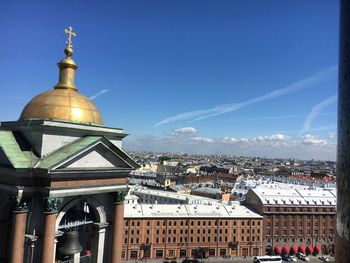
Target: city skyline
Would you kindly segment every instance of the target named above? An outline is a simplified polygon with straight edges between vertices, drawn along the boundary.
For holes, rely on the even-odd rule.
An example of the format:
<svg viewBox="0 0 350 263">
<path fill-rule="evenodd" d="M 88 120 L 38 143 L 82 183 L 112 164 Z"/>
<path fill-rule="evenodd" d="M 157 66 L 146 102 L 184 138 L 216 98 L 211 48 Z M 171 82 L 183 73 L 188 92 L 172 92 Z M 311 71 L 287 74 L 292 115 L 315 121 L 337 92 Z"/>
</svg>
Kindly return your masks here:
<svg viewBox="0 0 350 263">
<path fill-rule="evenodd" d="M 62 58 L 65 38 L 63 29 L 72 24 L 78 35 L 73 41 L 75 53 L 74 58 L 79 67 L 76 82 L 80 92 L 91 98 L 102 112 L 106 126 L 124 128 L 130 135 L 124 143 L 127 150 L 143 150 L 226 154 L 271 157 L 293 157 L 301 159 L 335 159 L 336 139 L 336 117 L 338 46 L 338 1 L 296 1 L 292 3 L 276 1 L 236 1 L 189 1 L 170 1 L 124 2 L 96 4 L 64 1 L 59 3 L 2 3 L 0 28 L 6 41 L 0 43 L 2 60 L 0 80 L 7 91 L 2 93 L 1 121 L 17 120 L 25 104 L 34 96 L 53 87 L 57 82 L 58 70 L 55 64 Z"/>
</svg>

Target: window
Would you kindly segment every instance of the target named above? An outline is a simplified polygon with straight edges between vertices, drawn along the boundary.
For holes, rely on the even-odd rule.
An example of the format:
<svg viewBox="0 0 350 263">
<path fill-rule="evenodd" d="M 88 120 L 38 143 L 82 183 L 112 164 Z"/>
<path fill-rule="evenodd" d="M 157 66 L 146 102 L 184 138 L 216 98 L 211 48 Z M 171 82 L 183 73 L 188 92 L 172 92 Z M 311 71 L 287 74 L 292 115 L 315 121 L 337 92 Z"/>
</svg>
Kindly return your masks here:
<svg viewBox="0 0 350 263">
<path fill-rule="evenodd" d="M 156 250 L 156 258 L 162 258 L 163 256 L 163 250 Z"/>
<path fill-rule="evenodd" d="M 220 256 L 222 256 L 226 255 L 226 249 L 220 249 Z"/>
<path fill-rule="evenodd" d="M 180 258 L 185 258 L 187 256 L 186 253 L 186 249 L 180 249 Z"/>
</svg>

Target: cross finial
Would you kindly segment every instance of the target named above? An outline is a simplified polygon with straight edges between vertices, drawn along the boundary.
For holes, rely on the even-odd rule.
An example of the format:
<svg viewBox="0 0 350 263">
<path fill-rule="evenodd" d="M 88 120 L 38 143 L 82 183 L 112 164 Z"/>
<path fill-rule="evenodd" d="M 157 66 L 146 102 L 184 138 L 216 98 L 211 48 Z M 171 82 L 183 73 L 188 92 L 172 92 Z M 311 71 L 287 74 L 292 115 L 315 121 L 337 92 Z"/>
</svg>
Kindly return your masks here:
<svg viewBox="0 0 350 263">
<path fill-rule="evenodd" d="M 64 30 L 65 32 L 68 36 L 67 43 L 66 41 L 67 48 L 71 48 L 73 47 L 72 40 L 72 36 L 75 37 L 76 37 L 76 33 L 72 31 L 74 30 L 73 29 L 72 26 L 69 26 L 68 28 Z"/>
</svg>

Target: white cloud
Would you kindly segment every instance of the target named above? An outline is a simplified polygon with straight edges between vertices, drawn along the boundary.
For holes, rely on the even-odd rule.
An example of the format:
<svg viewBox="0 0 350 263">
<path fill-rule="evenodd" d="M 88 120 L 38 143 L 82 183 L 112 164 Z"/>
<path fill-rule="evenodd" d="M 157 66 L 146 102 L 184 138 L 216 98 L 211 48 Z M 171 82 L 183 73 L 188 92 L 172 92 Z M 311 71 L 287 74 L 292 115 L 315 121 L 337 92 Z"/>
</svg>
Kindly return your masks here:
<svg viewBox="0 0 350 263">
<path fill-rule="evenodd" d="M 192 134 L 198 132 L 196 131 L 198 130 L 193 127 L 182 127 L 184 128 L 175 129 L 172 133 L 173 135 L 184 134 Z"/>
<path fill-rule="evenodd" d="M 214 140 L 206 137 L 193 137 L 192 140 L 197 142 L 212 143 L 214 142 Z"/>
<path fill-rule="evenodd" d="M 221 138 L 220 142 L 223 143 L 229 144 L 236 143 L 239 141 L 239 140 L 233 137 L 225 136 L 222 138 Z"/>
<path fill-rule="evenodd" d="M 272 135 L 268 137 L 270 140 L 283 141 L 290 139 L 288 138 L 290 137 L 282 134 L 275 134 L 273 135 Z"/>
<path fill-rule="evenodd" d="M 308 115 L 304 122 L 303 127 L 298 136 L 300 136 L 305 133 L 309 131 L 313 122 L 317 117 L 323 109 L 336 102 L 337 98 L 337 95 L 334 95 L 324 100 L 313 107 L 311 111 Z"/>
<path fill-rule="evenodd" d="M 319 136 L 315 136 L 308 134 L 303 137 L 303 143 L 309 145 L 326 145 L 328 143 L 327 140 L 323 140 L 318 137 Z"/>
<path fill-rule="evenodd" d="M 200 110 L 188 112 L 181 113 L 171 117 L 163 119 L 154 125 L 156 127 L 172 122 L 182 120 L 193 119 L 193 121 L 196 121 L 230 112 L 261 102 L 276 98 L 287 94 L 295 92 L 299 90 L 312 87 L 324 82 L 325 81 L 336 76 L 337 70 L 337 66 L 333 66 L 325 70 L 298 81 L 280 89 L 274 90 L 273 91 L 261 96 L 253 98 L 244 102 L 227 104 L 223 105 L 219 105 L 209 109 Z"/>
<path fill-rule="evenodd" d="M 105 93 L 109 92 L 111 90 L 107 89 L 103 89 L 101 90 L 97 93 L 93 95 L 90 97 L 88 98 L 91 100 L 93 100 Z"/>
</svg>

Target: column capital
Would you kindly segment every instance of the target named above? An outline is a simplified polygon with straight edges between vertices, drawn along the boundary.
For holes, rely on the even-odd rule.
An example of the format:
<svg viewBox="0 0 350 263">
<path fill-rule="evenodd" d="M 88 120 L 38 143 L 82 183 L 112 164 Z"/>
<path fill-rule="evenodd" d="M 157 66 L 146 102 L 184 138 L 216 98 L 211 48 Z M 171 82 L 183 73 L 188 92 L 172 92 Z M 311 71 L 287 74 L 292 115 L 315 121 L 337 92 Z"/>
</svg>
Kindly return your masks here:
<svg viewBox="0 0 350 263">
<path fill-rule="evenodd" d="M 27 201 L 23 199 L 23 197 L 17 195 L 13 195 L 9 197 L 11 204 L 11 205 L 13 212 L 27 212 L 28 210 L 28 203 Z"/>
<path fill-rule="evenodd" d="M 63 198 L 45 197 L 43 198 L 44 204 L 44 209 L 45 213 L 57 213 L 58 211 L 58 206 L 62 203 L 63 199 Z"/>
<path fill-rule="evenodd" d="M 112 193 L 114 204 L 121 204 L 123 203 L 128 192 L 128 189 L 125 189 L 115 192 Z"/>
</svg>

